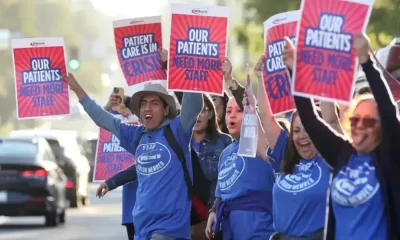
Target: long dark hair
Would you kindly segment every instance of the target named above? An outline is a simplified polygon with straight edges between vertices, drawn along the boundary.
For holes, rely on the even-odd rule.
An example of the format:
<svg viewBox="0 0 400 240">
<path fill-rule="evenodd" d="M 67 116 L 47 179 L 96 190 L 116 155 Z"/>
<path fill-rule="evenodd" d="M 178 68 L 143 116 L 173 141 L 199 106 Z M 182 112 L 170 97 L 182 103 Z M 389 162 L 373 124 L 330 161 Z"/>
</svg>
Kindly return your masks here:
<svg viewBox="0 0 400 240">
<path fill-rule="evenodd" d="M 209 136 L 213 139 L 216 139 L 218 133 L 221 133 L 218 122 L 218 118 L 215 106 L 212 99 L 209 94 L 204 94 L 204 100 L 205 108 L 206 106 L 209 110 L 210 114 L 212 114 L 211 118 L 208 121 L 206 132 L 207 136 Z"/>
<path fill-rule="evenodd" d="M 217 125 L 221 124 L 222 128 L 223 129 L 219 129 L 223 132 L 229 134 L 229 132 L 227 128 L 226 121 L 226 112 L 227 104 L 229 100 L 229 98 L 228 94 L 224 91 L 224 95 L 221 97 L 222 103 L 222 108 L 224 112 L 221 119 L 218 119 L 218 115 L 217 117 L 217 121 L 219 124 Z"/>
<path fill-rule="evenodd" d="M 293 139 L 293 124 L 295 119 L 298 115 L 298 112 L 294 109 L 290 123 L 290 128 L 289 132 L 288 141 L 282 162 L 281 167 L 281 172 L 287 174 L 293 174 L 293 172 L 295 165 L 299 163 L 301 158 L 295 146 Z M 317 111 L 319 115 L 320 116 L 321 116 L 321 112 L 317 107 Z"/>
</svg>

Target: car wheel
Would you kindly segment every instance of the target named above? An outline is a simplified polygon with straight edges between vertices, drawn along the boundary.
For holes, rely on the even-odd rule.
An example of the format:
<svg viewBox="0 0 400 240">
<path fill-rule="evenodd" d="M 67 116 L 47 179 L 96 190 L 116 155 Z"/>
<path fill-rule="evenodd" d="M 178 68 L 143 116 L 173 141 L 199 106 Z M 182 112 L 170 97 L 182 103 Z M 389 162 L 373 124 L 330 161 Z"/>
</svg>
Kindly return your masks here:
<svg viewBox="0 0 400 240">
<path fill-rule="evenodd" d="M 55 226 L 57 226 L 59 223 L 59 219 L 60 221 L 59 214 L 58 216 L 57 211 L 52 211 L 54 212 L 50 212 L 46 213 L 45 218 L 45 225 L 50 227 Z"/>
<path fill-rule="evenodd" d="M 61 214 L 59 216 L 59 222 L 61 223 L 65 223 L 66 219 L 65 216 L 66 218 L 66 212 L 64 209 Z"/>
<path fill-rule="evenodd" d="M 82 205 L 84 206 L 88 206 L 89 204 L 89 200 L 87 196 L 86 197 L 82 197 Z"/>
<path fill-rule="evenodd" d="M 70 206 L 72 208 L 78 208 L 79 202 L 79 198 L 77 194 L 76 195 L 71 198 L 73 199 L 70 199 L 69 207 Z"/>
<path fill-rule="evenodd" d="M 79 195 L 81 194 L 79 194 L 77 189 L 74 191 L 76 191 L 75 194 L 70 201 L 70 208 L 79 208 L 82 204 L 82 196 Z"/>
</svg>

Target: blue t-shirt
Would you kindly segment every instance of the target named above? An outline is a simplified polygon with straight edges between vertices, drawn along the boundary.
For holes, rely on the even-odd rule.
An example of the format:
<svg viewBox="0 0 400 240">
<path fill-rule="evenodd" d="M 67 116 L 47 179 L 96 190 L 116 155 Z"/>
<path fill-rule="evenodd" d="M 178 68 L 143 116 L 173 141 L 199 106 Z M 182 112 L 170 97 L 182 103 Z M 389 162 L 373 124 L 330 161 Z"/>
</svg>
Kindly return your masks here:
<svg viewBox="0 0 400 240">
<path fill-rule="evenodd" d="M 352 155 L 347 164 L 340 171 L 333 181 L 331 195 L 333 211 L 335 218 L 336 231 L 335 236 L 335 240 L 362 239 L 387 239 L 387 220 L 384 211 L 384 203 L 379 183 L 377 179 L 374 166 L 372 162 L 372 156 L 368 154 L 366 155 Z"/>
<path fill-rule="evenodd" d="M 164 128 L 161 127 L 156 130 L 147 132 L 141 127 L 132 126 L 121 123 L 121 146 L 135 155 L 138 177 L 138 187 L 135 206 L 132 214 L 137 236 L 141 239 L 148 239 L 151 233 L 156 232 L 168 236 L 176 238 L 190 239 L 191 234 L 190 229 L 190 223 L 191 201 L 188 200 L 188 193 L 184 178 L 182 165 L 164 137 Z M 182 127 L 179 116 L 169 122 L 171 129 L 176 139 L 181 146 L 184 153 L 187 166 L 191 179 L 192 177 L 192 169 L 190 149 L 189 147 L 191 136 L 191 132 L 185 133 Z M 143 131 L 143 135 L 134 153 L 136 139 Z"/>
<path fill-rule="evenodd" d="M 216 190 L 216 196 L 224 200 L 234 199 L 252 191 L 271 191 L 274 183 L 274 178 L 272 166 L 270 164 L 258 157 L 254 158 L 243 157 L 238 155 L 237 154 L 239 146 L 239 141 L 235 141 L 222 152 L 220 156 L 218 176 L 218 182 Z"/>
<path fill-rule="evenodd" d="M 229 200 L 244 196 L 249 193 L 263 191 L 271 194 L 274 181 L 273 169 L 271 164 L 258 157 L 254 158 L 244 157 L 238 155 L 239 141 L 235 141 L 230 145 L 221 153 L 220 158 L 218 176 L 218 182 L 216 190 L 216 197 L 220 198 L 223 200 Z M 234 239 L 269 239 L 274 232 L 272 215 L 269 211 L 265 212 L 240 210 L 235 210 L 230 213 L 229 221 Z M 273 199 L 266 199 L 265 202 L 271 202 Z"/>
<path fill-rule="evenodd" d="M 133 223 L 132 212 L 133 211 L 136 199 L 136 195 L 138 184 L 137 180 L 132 182 L 124 185 L 123 184 L 122 197 L 122 224 L 124 224 Z"/>
<path fill-rule="evenodd" d="M 305 237 L 309 236 L 313 233 L 324 228 L 326 211 L 327 195 L 330 177 L 331 172 L 327 165 L 321 157 L 319 155 L 309 160 L 300 159 L 300 162 L 296 165 L 292 174 L 280 174 L 276 181 L 273 191 L 273 214 L 274 224 L 276 231 L 297 237 Z M 281 163 L 283 158 L 288 140 L 288 134 L 282 129 L 273 151 L 269 152 L 270 157 Z"/>
</svg>

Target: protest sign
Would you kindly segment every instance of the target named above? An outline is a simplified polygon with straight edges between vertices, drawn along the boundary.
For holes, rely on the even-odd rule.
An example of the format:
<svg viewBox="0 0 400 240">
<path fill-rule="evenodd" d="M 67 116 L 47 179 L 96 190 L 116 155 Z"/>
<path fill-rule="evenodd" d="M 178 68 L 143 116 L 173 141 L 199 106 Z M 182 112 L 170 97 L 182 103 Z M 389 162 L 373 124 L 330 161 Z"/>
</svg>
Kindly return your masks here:
<svg viewBox="0 0 400 240">
<path fill-rule="evenodd" d="M 221 61 L 226 55 L 227 47 L 228 25 L 228 8 L 219 6 L 205 6 L 182 4 L 172 4 L 171 34 L 170 43 L 168 77 L 168 90 L 172 91 L 199 92 L 223 95 L 223 89 L 224 82 L 221 70 Z"/>
<path fill-rule="evenodd" d="M 256 157 L 257 150 L 258 134 L 258 118 L 256 108 L 256 104 L 254 94 L 253 95 L 249 72 L 249 68 L 247 65 L 247 77 L 246 92 L 248 101 L 244 108 L 243 115 L 239 145 L 238 155 L 245 157 L 249 157 L 253 158 Z"/>
<path fill-rule="evenodd" d="M 65 115 L 70 113 L 69 86 L 61 79 L 67 75 L 65 60 L 64 41 L 62 38 L 29 38 L 24 39 L 12 39 L 12 46 L 17 108 L 17 119 L 28 119 L 44 117 Z"/>
<path fill-rule="evenodd" d="M 120 146 L 120 140 L 114 135 L 108 131 L 100 127 L 99 137 L 97 145 L 96 156 L 95 161 L 93 178 L 93 182 L 102 182 L 119 172 L 134 164 L 135 160 L 133 155 Z M 128 119 L 120 117 L 122 115 L 115 115 L 115 117 L 121 118 L 123 121 L 133 125 L 139 125 L 137 116 L 132 116 Z"/>
<path fill-rule="evenodd" d="M 290 77 L 284 64 L 282 58 L 282 56 L 285 44 L 284 37 L 287 36 L 294 42 L 296 41 L 297 26 L 301 11 L 293 11 L 276 14 L 264 22 L 265 64 L 264 62 L 265 70 L 263 74 L 264 83 L 273 116 L 275 115 L 293 110 L 295 108 L 294 99 L 290 87 Z"/>
<path fill-rule="evenodd" d="M 162 67 L 160 57 L 158 50 L 162 49 L 162 39 L 161 16 L 155 16 L 153 17 L 149 17 L 129 19 L 115 21 L 113 22 L 115 42 L 117 53 L 121 68 L 128 85 L 129 86 L 140 84 L 153 80 L 166 81 L 166 71 Z"/>
<path fill-rule="evenodd" d="M 303 0 L 301 8 L 302 14 L 298 29 L 298 34 L 297 49 L 293 74 L 292 93 L 297 96 L 312 97 L 327 101 L 336 101 L 343 104 L 347 104 L 351 100 L 354 88 L 356 72 L 356 67 L 358 63 L 356 55 L 356 51 L 353 47 L 353 43 L 357 34 L 364 32 L 368 23 L 374 0 L 326 0 L 322 1 L 318 0 Z"/>
</svg>

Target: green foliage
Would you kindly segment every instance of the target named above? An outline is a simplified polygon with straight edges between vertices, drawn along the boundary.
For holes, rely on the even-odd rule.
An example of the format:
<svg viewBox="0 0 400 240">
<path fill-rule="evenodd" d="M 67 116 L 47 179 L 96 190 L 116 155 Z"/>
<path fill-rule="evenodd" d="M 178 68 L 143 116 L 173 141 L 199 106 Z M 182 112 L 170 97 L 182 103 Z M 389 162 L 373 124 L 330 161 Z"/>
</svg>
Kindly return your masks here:
<svg viewBox="0 0 400 240">
<path fill-rule="evenodd" d="M 246 22 L 254 22 L 258 24 L 261 24 L 270 17 L 276 14 L 283 12 L 299 9 L 301 1 L 297 0 L 244 0 L 244 7 L 248 13 L 246 17 Z"/>
<path fill-rule="evenodd" d="M 242 0 L 246 12 L 244 24 L 238 27 L 235 32 L 239 44 L 243 46 L 245 50 L 249 50 L 251 55 L 259 55 L 261 49 L 249 47 L 255 41 L 262 41 L 262 36 L 250 32 L 249 27 L 255 28 L 250 25 L 255 25 L 262 29 L 262 23 L 270 17 L 278 13 L 299 9 L 301 1 L 297 0 Z M 386 45 L 391 41 L 394 36 L 400 36 L 400 19 L 399 15 L 400 9 L 400 0 L 375 0 L 374 9 L 371 16 L 367 32 L 371 40 L 372 47 L 375 48 L 381 47 Z"/>
<path fill-rule="evenodd" d="M 71 9 L 71 1 L 67 0 L 55 0 L 51 1 L 43 0 L 0 0 L 0 29 L 8 29 L 13 32 L 19 32 L 24 37 L 64 37 L 66 46 L 80 46 L 82 39 L 92 40 L 98 37 L 100 32 L 100 26 L 97 24 L 99 16 L 94 8 L 87 4 L 82 4 L 80 9 Z M 1 104 L 0 117 L 0 134 L 5 134 L 13 128 L 35 127 L 40 121 L 32 120 L 16 121 L 16 115 L 15 90 L 13 76 L 12 56 L 10 50 L 0 50 L 0 65 L 2 69 L 0 72 L 0 100 Z M 75 74 L 81 79 L 83 87 L 90 92 L 101 92 L 103 87 L 99 80 L 102 72 L 101 63 L 97 61 L 81 61 L 79 72 Z"/>
</svg>

